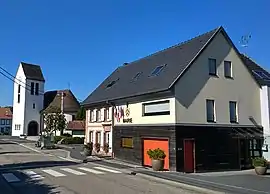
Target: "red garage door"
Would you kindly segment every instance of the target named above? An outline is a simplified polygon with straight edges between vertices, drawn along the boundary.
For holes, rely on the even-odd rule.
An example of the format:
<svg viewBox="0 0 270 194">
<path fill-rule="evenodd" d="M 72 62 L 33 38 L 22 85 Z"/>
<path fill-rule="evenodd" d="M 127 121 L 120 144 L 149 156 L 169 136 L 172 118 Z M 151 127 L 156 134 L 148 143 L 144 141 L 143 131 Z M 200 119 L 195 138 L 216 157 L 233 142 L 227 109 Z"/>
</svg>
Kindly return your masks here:
<svg viewBox="0 0 270 194">
<path fill-rule="evenodd" d="M 163 150 L 165 152 L 166 156 L 165 160 L 164 169 L 170 170 L 169 169 L 169 143 L 167 139 L 144 139 L 143 142 L 143 164 L 146 166 L 152 166 L 151 161 L 151 160 L 148 155 L 147 152 L 149 149 L 154 149 L 159 148 Z"/>
</svg>

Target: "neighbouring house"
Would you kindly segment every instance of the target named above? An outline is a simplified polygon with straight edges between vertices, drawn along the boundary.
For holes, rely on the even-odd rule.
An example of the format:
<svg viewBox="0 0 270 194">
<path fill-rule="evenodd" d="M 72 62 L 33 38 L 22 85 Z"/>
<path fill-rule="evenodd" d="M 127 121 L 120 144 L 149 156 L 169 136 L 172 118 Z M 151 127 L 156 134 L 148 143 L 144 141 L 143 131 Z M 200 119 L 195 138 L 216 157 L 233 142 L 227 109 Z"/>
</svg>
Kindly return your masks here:
<svg viewBox="0 0 270 194">
<path fill-rule="evenodd" d="M 151 166 L 151 161 L 147 153 L 148 149 L 161 148 L 166 152 L 165 169 L 175 171 L 194 172 L 233 169 L 251 168 L 251 158 L 262 155 L 261 150 L 258 154 L 250 142 L 255 142 L 261 146 L 263 141 L 263 132 L 260 100 L 261 86 L 243 61 L 241 55 L 222 26 L 218 28 L 176 45 L 130 63 L 126 63 L 119 67 L 96 88 L 82 103 L 88 113 L 94 111 L 94 121 L 96 109 L 113 106 L 111 114 L 112 118 L 113 155 L 117 158 L 146 166 Z M 86 131 L 90 127 L 86 123 Z M 245 145 L 249 145 L 250 149 L 246 149 Z"/>
<path fill-rule="evenodd" d="M 40 125 L 41 121 L 40 112 L 43 108 L 44 92 L 44 88 L 45 80 L 42 72 L 40 66 L 21 62 L 17 71 L 14 81 L 13 111 L 12 136 L 20 136 L 22 135 L 35 136 L 39 135 L 40 129 Z"/>
<path fill-rule="evenodd" d="M 110 105 L 106 104 L 102 104 L 101 106 L 93 106 L 93 108 L 87 107 L 86 112 L 85 136 L 85 143 L 93 143 L 93 145 L 99 144 L 101 153 L 103 153 L 105 144 L 109 144 L 109 154 L 113 153 L 112 152 L 112 108 Z"/>
<path fill-rule="evenodd" d="M 269 162 L 270 160 L 270 154 L 269 147 L 268 147 L 270 143 L 270 76 L 269 72 L 264 69 L 248 56 L 242 55 L 242 59 L 250 70 L 251 70 L 255 78 L 260 85 L 261 85 L 260 95 L 261 123 L 263 127 L 264 139 L 265 137 L 263 146 L 254 142 L 250 146 L 253 146 L 256 151 L 257 155 L 260 155 L 258 154 L 262 148 L 263 154 L 263 155 Z M 245 145 L 246 149 L 249 149 L 248 145 Z"/>
<path fill-rule="evenodd" d="M 44 107 L 41 111 L 41 113 L 53 113 L 57 110 L 62 110 L 63 114 L 64 113 L 67 123 L 71 121 L 75 120 L 76 115 L 78 112 L 80 108 L 80 104 L 74 95 L 71 90 L 67 89 L 66 90 L 62 90 L 48 91 L 44 94 Z M 57 130 L 56 135 L 60 135 L 60 131 L 58 131 Z M 45 128 L 45 124 L 44 123 L 44 127 L 43 130 Z M 43 114 L 41 114 L 42 116 L 43 118 Z M 65 131 L 64 129 L 64 133 L 66 133 Z"/>
<path fill-rule="evenodd" d="M 10 108 L 4 107 L 0 107 L 0 130 L 1 134 L 2 134 L 10 135 L 11 134 L 12 122 L 12 110 Z"/>
<path fill-rule="evenodd" d="M 77 120 L 73 120 L 75 121 L 70 121 L 68 122 L 67 129 L 66 128 L 65 133 L 67 133 L 71 135 L 73 136 L 71 137 L 85 137 L 85 121 Z"/>
</svg>

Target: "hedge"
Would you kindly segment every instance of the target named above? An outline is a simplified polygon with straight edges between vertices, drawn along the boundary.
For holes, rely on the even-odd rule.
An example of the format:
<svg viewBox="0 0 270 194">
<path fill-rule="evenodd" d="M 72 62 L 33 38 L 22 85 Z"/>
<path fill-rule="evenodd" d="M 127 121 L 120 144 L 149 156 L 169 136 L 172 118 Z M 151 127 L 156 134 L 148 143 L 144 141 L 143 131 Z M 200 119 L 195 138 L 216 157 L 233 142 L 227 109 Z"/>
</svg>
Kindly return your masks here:
<svg viewBox="0 0 270 194">
<path fill-rule="evenodd" d="M 83 144 L 84 142 L 84 138 L 78 137 L 65 137 L 65 138 L 62 142 L 62 144 Z"/>
<path fill-rule="evenodd" d="M 64 140 L 60 143 L 65 144 L 83 144 L 84 142 L 84 138 L 79 137 L 75 137 L 59 136 L 55 136 L 54 139 L 54 143 L 56 144 L 62 139 Z"/>
</svg>

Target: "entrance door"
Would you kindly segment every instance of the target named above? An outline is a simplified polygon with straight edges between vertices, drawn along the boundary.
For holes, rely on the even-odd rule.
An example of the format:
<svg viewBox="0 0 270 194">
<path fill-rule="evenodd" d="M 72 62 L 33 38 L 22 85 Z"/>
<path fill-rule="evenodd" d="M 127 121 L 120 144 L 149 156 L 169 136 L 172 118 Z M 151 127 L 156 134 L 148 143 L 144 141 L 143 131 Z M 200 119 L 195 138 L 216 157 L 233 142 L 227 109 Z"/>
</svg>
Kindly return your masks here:
<svg viewBox="0 0 270 194">
<path fill-rule="evenodd" d="M 184 139 L 184 172 L 190 173 L 194 172 L 194 140 L 192 139 Z"/>
<path fill-rule="evenodd" d="M 28 127 L 28 131 L 27 135 L 30 136 L 37 136 L 38 134 L 38 123 L 35 121 L 31 121 L 30 123 L 29 121 Z"/>
</svg>

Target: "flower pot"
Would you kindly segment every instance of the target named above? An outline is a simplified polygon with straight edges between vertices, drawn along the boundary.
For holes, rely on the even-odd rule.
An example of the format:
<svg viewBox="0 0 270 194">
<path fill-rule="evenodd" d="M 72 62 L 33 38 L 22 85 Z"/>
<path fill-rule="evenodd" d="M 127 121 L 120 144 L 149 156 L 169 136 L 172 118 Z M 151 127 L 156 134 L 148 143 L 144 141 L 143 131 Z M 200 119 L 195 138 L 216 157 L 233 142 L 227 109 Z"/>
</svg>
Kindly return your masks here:
<svg viewBox="0 0 270 194">
<path fill-rule="evenodd" d="M 257 166 L 256 168 L 255 166 L 255 171 L 257 175 L 262 175 L 266 174 L 267 169 L 266 165 L 265 167 L 261 166 Z"/>
<path fill-rule="evenodd" d="M 84 155 L 87 156 L 91 156 L 92 154 L 92 150 L 88 149 L 85 148 L 84 151 Z"/>
<path fill-rule="evenodd" d="M 152 159 L 152 169 L 155 171 L 159 171 L 163 170 L 164 166 L 164 160 L 156 160 Z"/>
</svg>

